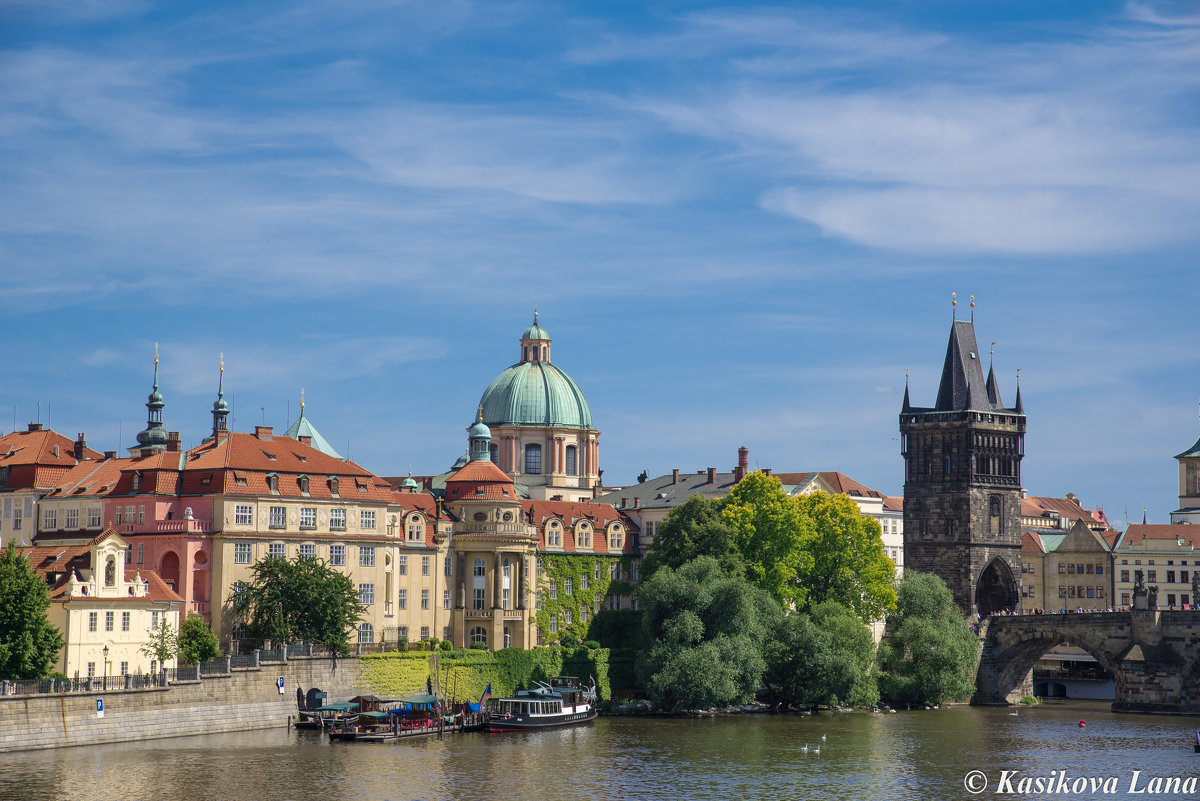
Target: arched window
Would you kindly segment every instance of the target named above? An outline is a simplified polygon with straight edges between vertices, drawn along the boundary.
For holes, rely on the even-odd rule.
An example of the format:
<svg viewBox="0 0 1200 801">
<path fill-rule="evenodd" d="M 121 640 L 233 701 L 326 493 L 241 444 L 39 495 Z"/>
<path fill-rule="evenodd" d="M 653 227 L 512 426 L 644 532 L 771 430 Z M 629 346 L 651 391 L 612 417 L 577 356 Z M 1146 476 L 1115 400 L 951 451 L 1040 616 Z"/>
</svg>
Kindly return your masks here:
<svg viewBox="0 0 1200 801">
<path fill-rule="evenodd" d="M 546 346 L 541 346 L 541 360 L 545 361 L 546 357 Z"/>
<path fill-rule="evenodd" d="M 590 549 L 592 546 L 592 534 L 590 526 L 586 523 L 581 523 L 576 533 L 577 547 Z"/>
<path fill-rule="evenodd" d="M 116 561 L 114 557 L 110 556 L 106 561 L 105 570 L 105 587 L 115 587 L 116 583 Z"/>
<path fill-rule="evenodd" d="M 373 643 L 373 625 L 370 623 L 364 622 L 359 624 L 358 639 L 358 643 Z"/>
<path fill-rule="evenodd" d="M 540 444 L 529 444 L 525 446 L 525 467 L 524 472 L 527 474 L 540 474 L 542 471 L 542 448 Z"/>
<path fill-rule="evenodd" d="M 482 577 L 485 575 L 485 561 L 481 556 L 474 559 L 473 568 L 473 576 Z"/>
<path fill-rule="evenodd" d="M 494 464 L 499 464 L 500 458 L 499 446 L 496 444 L 489 444 L 489 451 L 490 461 Z"/>
<path fill-rule="evenodd" d="M 565 473 L 572 476 L 576 475 L 576 447 L 573 445 L 568 445 L 565 450 Z"/>
<path fill-rule="evenodd" d="M 473 627 L 470 633 L 470 640 L 471 646 L 481 642 L 486 645 L 487 641 L 487 632 L 485 628 L 481 626 Z"/>
</svg>

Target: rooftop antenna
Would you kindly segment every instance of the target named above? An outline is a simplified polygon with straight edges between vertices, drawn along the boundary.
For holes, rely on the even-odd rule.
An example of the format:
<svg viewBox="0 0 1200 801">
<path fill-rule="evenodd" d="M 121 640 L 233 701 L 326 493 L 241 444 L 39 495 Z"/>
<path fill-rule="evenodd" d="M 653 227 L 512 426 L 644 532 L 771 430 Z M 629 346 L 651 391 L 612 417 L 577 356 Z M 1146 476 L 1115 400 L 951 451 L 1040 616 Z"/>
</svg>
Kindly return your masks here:
<svg viewBox="0 0 1200 801">
<path fill-rule="evenodd" d="M 262 425 L 265 426 L 265 406 L 261 407 L 260 408 L 260 409 L 262 413 Z"/>
<path fill-rule="evenodd" d="M 40 402 L 41 401 L 37 402 L 37 421 L 40 425 L 41 422 L 40 413 Z"/>
</svg>

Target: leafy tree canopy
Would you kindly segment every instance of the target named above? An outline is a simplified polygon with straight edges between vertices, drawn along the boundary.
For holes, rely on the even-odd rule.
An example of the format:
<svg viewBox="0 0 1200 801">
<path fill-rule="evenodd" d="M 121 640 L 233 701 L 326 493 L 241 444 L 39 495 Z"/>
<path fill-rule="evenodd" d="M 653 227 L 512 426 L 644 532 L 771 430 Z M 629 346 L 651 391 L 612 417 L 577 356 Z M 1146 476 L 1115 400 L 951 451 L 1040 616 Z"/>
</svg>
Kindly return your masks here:
<svg viewBox="0 0 1200 801">
<path fill-rule="evenodd" d="M 48 621 L 46 614 L 50 602 L 48 588 L 29 563 L 28 559 L 11 540 L 0 555 L 0 678 L 13 680 L 45 678 L 57 659 L 64 642 L 61 632 Z"/>
<path fill-rule="evenodd" d="M 672 509 L 658 527 L 641 565 L 643 580 L 648 579 L 661 567 L 676 569 L 699 556 L 711 556 L 717 560 L 723 572 L 732 576 L 744 576 L 745 567 L 734 530 L 722 517 L 723 499 L 706 499 L 699 495 L 694 495 L 682 504 Z"/>
<path fill-rule="evenodd" d="M 156 662 L 161 668 L 178 655 L 179 649 L 178 634 L 168 621 L 164 614 L 160 619 L 159 627 L 148 629 L 146 640 L 140 648 L 140 652 Z"/>
<path fill-rule="evenodd" d="M 846 495 L 817 492 L 796 499 L 802 516 L 810 522 L 812 535 L 806 545 L 813 562 L 798 578 L 804 588 L 807 603 L 814 606 L 832 600 L 848 609 L 863 622 L 878 620 L 895 607 L 896 598 L 894 565 L 885 554 L 878 522 L 862 514 L 856 504 Z"/>
<path fill-rule="evenodd" d="M 875 648 L 870 629 L 846 608 L 834 602 L 825 602 L 806 612 L 795 611 L 783 617 L 764 650 L 767 666 L 764 682 L 772 701 L 784 707 L 851 706 L 873 706 L 878 700 L 874 662 Z"/>
<path fill-rule="evenodd" d="M 979 638 L 969 630 L 945 583 L 938 576 L 906 570 L 900 583 L 895 616 L 890 625 L 891 634 L 879 645 L 878 660 L 883 673 L 879 681 L 881 694 L 895 704 L 931 705 L 968 696 L 974 691 L 973 680 L 980 645 Z"/>
<path fill-rule="evenodd" d="M 783 605 L 802 607 L 807 603 L 808 590 L 800 579 L 812 571 L 815 561 L 808 547 L 815 537 L 812 521 L 803 515 L 796 500 L 785 493 L 778 478 L 756 471 L 743 478 L 724 500 L 721 518 L 734 529 L 737 544 L 745 562 L 747 577 Z"/>
<path fill-rule="evenodd" d="M 218 658 L 221 654 L 217 638 L 201 615 L 192 612 L 186 618 L 180 628 L 178 635 L 178 655 L 180 663 L 193 664 Z"/>
<path fill-rule="evenodd" d="M 248 634 L 253 637 L 279 639 L 289 642 L 306 640 L 322 644 L 343 653 L 349 651 L 349 634 L 356 626 L 365 608 L 359 603 L 357 590 L 349 577 L 312 558 L 298 558 L 292 561 L 266 556 L 252 567 L 252 582 L 234 584 L 229 604 L 233 619 L 245 624 Z"/>
<path fill-rule="evenodd" d="M 652 644 L 641 660 L 640 671 L 648 694 L 660 705 L 668 709 L 705 708 L 743 702 L 753 697 L 766 666 L 761 653 L 764 640 L 780 613 L 777 605 L 768 595 L 741 578 L 725 575 L 714 556 L 702 556 L 676 569 L 661 567 L 643 584 L 639 596 L 642 607 L 645 639 Z"/>
</svg>

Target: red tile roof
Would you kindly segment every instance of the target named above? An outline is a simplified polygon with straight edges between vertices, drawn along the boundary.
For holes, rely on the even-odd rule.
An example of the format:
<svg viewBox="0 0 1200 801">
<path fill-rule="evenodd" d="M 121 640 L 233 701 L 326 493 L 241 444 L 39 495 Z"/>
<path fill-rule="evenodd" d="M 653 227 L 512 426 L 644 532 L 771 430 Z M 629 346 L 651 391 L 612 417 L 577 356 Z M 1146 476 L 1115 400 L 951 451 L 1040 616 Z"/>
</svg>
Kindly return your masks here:
<svg viewBox="0 0 1200 801">
<path fill-rule="evenodd" d="M 1045 549 L 1040 537 L 1035 533 L 1026 531 L 1022 534 L 1021 549 L 1021 553 L 1045 553 Z"/>
<path fill-rule="evenodd" d="M 516 500 L 517 496 L 513 479 L 491 461 L 478 460 L 469 462 L 446 479 L 446 500 Z"/>
<path fill-rule="evenodd" d="M 521 502 L 526 520 L 538 528 L 539 549 L 545 550 L 545 525 L 552 519 L 561 520 L 563 528 L 563 551 L 570 552 L 576 551 L 575 534 L 575 525 L 582 520 L 591 521 L 593 529 L 593 548 L 586 550 L 590 553 L 609 554 L 607 535 L 607 527 L 614 522 L 622 523 L 626 531 L 621 554 L 633 554 L 633 538 L 631 534 L 638 531 L 638 527 L 628 518 L 609 504 L 586 502 L 527 500 Z"/>
<path fill-rule="evenodd" d="M 50 587 L 50 598 L 57 600 L 67 597 L 68 585 L 73 576 L 82 579 L 81 571 L 91 571 L 91 548 L 111 536 L 119 536 L 114 530 L 108 529 L 87 543 L 52 546 L 39 546 L 18 549 L 29 558 L 32 568 L 45 580 L 52 572 L 56 577 Z M 184 599 L 174 591 L 152 570 L 141 569 L 141 579 L 149 584 L 149 590 L 146 596 L 136 600 L 171 601 L 182 604 Z M 71 596 L 72 601 L 112 601 L 118 599 L 93 596 Z M 125 581 L 133 581 L 139 570 L 136 566 L 124 566 Z"/>
<path fill-rule="evenodd" d="M 1138 545 L 1150 540 L 1169 540 L 1177 542 L 1182 539 L 1185 547 L 1200 548 L 1200 526 L 1194 526 L 1186 524 L 1130 524 L 1120 539 L 1121 547 Z"/>
</svg>

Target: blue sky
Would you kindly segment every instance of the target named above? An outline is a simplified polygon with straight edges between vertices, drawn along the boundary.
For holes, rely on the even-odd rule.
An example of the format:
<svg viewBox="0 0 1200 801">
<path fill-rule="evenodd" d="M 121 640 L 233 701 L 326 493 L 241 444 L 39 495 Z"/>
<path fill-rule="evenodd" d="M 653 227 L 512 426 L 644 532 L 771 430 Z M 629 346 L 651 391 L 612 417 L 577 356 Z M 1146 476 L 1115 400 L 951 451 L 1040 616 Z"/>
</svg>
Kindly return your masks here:
<svg viewBox="0 0 1200 801">
<path fill-rule="evenodd" d="M 192 446 L 208 431 L 221 351 L 238 429 L 287 425 L 305 388 L 308 416 L 337 448 L 379 474 L 440 473 L 461 453 L 481 390 L 518 355 L 517 339 L 538 304 L 558 362 L 586 391 L 599 429 L 606 483 L 630 483 L 640 470 L 731 468 L 743 443 L 755 465 L 782 470 L 839 470 L 891 494 L 903 490 L 896 421 L 908 369 L 914 404 L 932 404 L 949 331 L 951 292 L 974 296 L 981 350 L 993 339 L 1004 399 L 1011 403 L 1018 368 L 1029 421 L 1023 483 L 1035 495 L 1075 493 L 1114 518 L 1165 522 L 1178 494 L 1175 455 L 1200 437 L 1197 246 L 1200 235 L 1200 14 L 1193 3 L 900 2 L 849 4 L 350 2 L 158 4 L 136 0 L 7 1 L 0 9 L 0 288 L 7 355 L 0 393 L 0 429 L 37 418 L 102 449 L 126 448 L 143 425 L 155 342 L 160 343 L 166 424 Z"/>
</svg>

